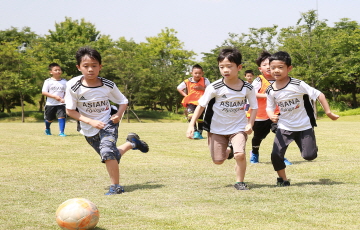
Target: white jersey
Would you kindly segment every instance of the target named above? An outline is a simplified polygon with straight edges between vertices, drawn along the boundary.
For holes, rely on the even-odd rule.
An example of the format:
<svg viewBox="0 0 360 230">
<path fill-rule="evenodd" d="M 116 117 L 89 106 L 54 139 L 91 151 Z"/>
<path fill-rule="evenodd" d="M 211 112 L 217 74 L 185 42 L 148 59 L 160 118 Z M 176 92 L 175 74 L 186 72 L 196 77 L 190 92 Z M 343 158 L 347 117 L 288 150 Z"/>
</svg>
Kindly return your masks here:
<svg viewBox="0 0 360 230">
<path fill-rule="evenodd" d="M 245 128 L 248 123 L 246 116 L 246 112 L 244 108 L 248 100 L 251 107 L 254 109 L 258 109 L 256 95 L 251 84 L 243 81 L 243 87 L 239 90 L 235 90 L 229 87 L 225 84 L 223 79 L 219 79 L 206 87 L 204 94 L 198 101 L 200 106 L 207 107 L 204 117 L 204 129 L 209 132 L 221 135 L 230 135 L 241 131 L 245 131 Z"/>
<path fill-rule="evenodd" d="M 309 99 L 316 100 L 321 93 L 320 91 L 310 86 L 303 81 L 294 78 L 290 78 L 290 82 L 283 88 L 278 90 L 273 89 L 271 84 L 266 91 L 267 95 L 267 111 L 274 111 L 277 104 L 280 110 L 280 114 L 278 124 L 278 128 L 290 131 L 301 131 L 306 130 L 312 128 L 309 117 L 306 111 L 304 102 L 304 98 L 303 98 L 305 94 L 309 95 Z"/>
<path fill-rule="evenodd" d="M 60 96 L 58 97 L 64 98 L 66 89 L 66 86 L 67 80 L 64 79 L 56 80 L 52 78 L 49 78 L 45 80 L 42 88 L 42 92 L 47 92 L 53 95 Z M 54 106 L 57 105 L 62 105 L 66 103 L 62 103 L 53 98 L 47 97 L 46 101 L 46 105 Z"/>
<path fill-rule="evenodd" d="M 110 101 L 116 104 L 127 104 L 128 102 L 127 98 L 123 95 L 117 87 L 115 83 L 111 81 L 104 78 L 99 77 L 102 83 L 102 86 L 96 87 L 88 87 L 83 85 L 81 81 L 82 75 L 72 79 L 68 81 L 66 93 L 65 98 L 66 108 L 72 110 L 78 109 L 79 113 L 84 116 L 92 119 L 101 121 L 105 123 L 110 119 L 111 108 Z M 99 131 L 99 129 L 95 128 L 90 125 L 80 121 L 81 129 L 81 133 L 86 136 L 92 136 L 96 135 Z"/>
</svg>

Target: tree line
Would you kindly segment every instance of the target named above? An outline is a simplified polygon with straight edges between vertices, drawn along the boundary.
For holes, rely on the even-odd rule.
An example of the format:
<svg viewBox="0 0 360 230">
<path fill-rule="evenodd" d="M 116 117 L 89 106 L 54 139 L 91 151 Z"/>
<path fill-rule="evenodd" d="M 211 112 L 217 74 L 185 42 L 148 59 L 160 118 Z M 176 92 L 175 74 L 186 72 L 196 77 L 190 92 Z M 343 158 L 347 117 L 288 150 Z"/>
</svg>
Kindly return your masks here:
<svg viewBox="0 0 360 230">
<path fill-rule="evenodd" d="M 40 36 L 33 32 L 30 27 L 25 27 L 20 30 L 13 27 L 0 32 L 0 112 L 10 113 L 15 106 L 22 106 L 24 112 L 25 103 L 37 104 L 41 112 L 44 105 L 44 97 L 40 97 L 42 85 L 45 79 L 49 77 L 47 66 L 54 61 L 60 64 L 64 72 L 63 77 L 69 79 L 80 74 L 76 67 L 75 53 L 79 47 L 90 46 L 98 50 L 101 54 L 103 59 L 101 76 L 114 81 L 129 100 L 131 106 L 143 106 L 148 109 L 163 109 L 174 112 L 178 111 L 182 97 L 176 90 L 176 86 L 187 77 L 192 65 L 199 64 L 204 68 L 205 75 L 211 82 L 221 77 L 217 65 L 216 59 L 220 49 L 229 46 L 238 48 L 243 55 L 243 69 L 239 76 L 247 69 L 252 69 L 259 75 L 255 61 L 261 51 L 266 50 L 272 53 L 280 50 L 289 52 L 292 57 L 294 67 L 291 76 L 303 80 L 312 86 L 320 90 L 332 101 L 345 101 L 349 107 L 356 108 L 358 104 L 360 65 L 360 27 L 358 22 L 345 18 L 341 19 L 331 27 L 327 25 L 326 20 L 318 20 L 315 9 L 302 13 L 296 25 L 285 28 L 278 28 L 277 24 L 270 27 L 250 28 L 248 33 L 237 34 L 229 32 L 229 36 L 224 42 L 203 55 L 201 62 L 195 62 L 196 53 L 184 49 L 184 45 L 176 36 L 176 30 L 169 28 L 165 28 L 156 36 L 146 38 L 146 42 L 137 43 L 133 40 L 121 37 L 116 40 L 111 39 L 109 35 L 103 35 L 96 29 L 95 25 L 82 19 L 78 21 L 66 16 L 63 22 L 55 23 L 55 28 L 46 35 Z"/>
</svg>

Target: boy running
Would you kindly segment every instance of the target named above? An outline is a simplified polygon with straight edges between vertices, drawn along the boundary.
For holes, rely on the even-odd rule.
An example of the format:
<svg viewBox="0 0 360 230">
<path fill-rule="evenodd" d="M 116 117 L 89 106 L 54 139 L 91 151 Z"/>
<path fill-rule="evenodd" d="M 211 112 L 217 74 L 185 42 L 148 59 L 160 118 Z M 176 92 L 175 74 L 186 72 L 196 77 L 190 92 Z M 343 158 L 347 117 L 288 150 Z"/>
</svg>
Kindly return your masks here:
<svg viewBox="0 0 360 230">
<path fill-rule="evenodd" d="M 81 129 L 80 131 L 85 137 L 87 141 L 101 157 L 101 161 L 105 164 L 110 178 L 111 184 L 108 191 L 105 195 L 121 194 L 125 191 L 119 183 L 119 163 L 122 156 L 130 149 L 134 150 L 138 149 L 142 152 L 148 152 L 148 145 L 140 139 L 138 135 L 134 133 L 129 133 L 125 143 L 118 147 L 116 147 L 119 123 L 127 107 L 128 101 L 126 97 L 120 92 L 115 83 L 99 76 L 99 73 L 102 67 L 100 54 L 95 50 L 88 47 L 83 47 L 76 52 L 77 67 L 83 75 L 72 78 L 67 84 L 66 96 L 65 97 L 67 114 L 80 122 Z M 110 101 L 119 105 L 118 111 L 112 115 Z"/>
<path fill-rule="evenodd" d="M 186 108 L 186 112 L 188 121 L 190 121 L 198 104 L 199 99 L 204 93 L 205 88 L 210 84 L 209 80 L 202 75 L 204 75 L 203 68 L 197 64 L 192 67 L 191 77 L 185 80 L 177 86 L 178 92 L 184 97 L 181 103 Z M 198 126 L 194 125 L 195 132 L 194 133 L 194 139 L 203 139 L 202 133 L 203 129 L 203 123 L 202 116 L 199 117 L 202 117 L 197 120 Z"/>
<path fill-rule="evenodd" d="M 45 135 L 52 135 L 51 132 L 50 126 L 53 121 L 56 117 L 58 118 L 59 130 L 59 136 L 64 137 L 66 136 L 64 132 L 66 120 L 66 115 L 64 99 L 67 81 L 61 77 L 62 71 L 60 66 L 56 63 L 52 63 L 48 66 L 51 77 L 45 80 L 42 89 L 42 93 L 46 98 L 46 102 L 44 111 L 45 129 Z"/>
<path fill-rule="evenodd" d="M 301 152 L 302 157 L 307 160 L 312 160 L 316 158 L 318 150 L 313 127 L 306 109 L 306 105 L 304 102 L 304 95 L 307 94 L 309 98 L 314 100 L 318 99 L 328 117 L 333 120 L 337 120 L 339 116 L 332 113 L 324 94 L 300 80 L 289 77 L 288 73 L 292 70 L 291 59 L 288 53 L 280 51 L 272 55 L 269 59 L 271 74 L 275 80 L 266 91 L 267 97 L 267 105 L 266 110 L 269 117 L 274 123 L 278 122 L 278 125 L 271 155 L 271 158 L 274 169 L 278 173 L 277 186 L 289 186 L 290 182 L 287 178 L 285 171 L 286 166 L 284 162 L 284 157 L 287 147 L 292 141 L 296 142 Z M 274 113 L 276 106 L 280 108 L 280 115 Z"/>
<path fill-rule="evenodd" d="M 246 159 L 245 148 L 247 137 L 252 132 L 252 128 L 257 110 L 257 104 L 255 92 L 251 84 L 245 82 L 238 78 L 238 73 L 241 69 L 242 54 L 235 49 L 228 48 L 221 51 L 218 57 L 218 63 L 219 69 L 223 77 L 209 85 L 205 90 L 204 94 L 199 100 L 196 109 L 188 127 L 187 134 L 187 138 L 193 138 L 194 128 L 194 123 L 207 107 L 204 118 L 204 130 L 208 131 L 208 144 L 213 162 L 219 165 L 223 163 L 229 156 L 227 148 L 230 141 L 236 162 L 235 172 L 236 170 L 236 182 L 234 186 L 237 190 L 248 190 L 247 186 L 244 182 L 246 167 Z M 253 109 L 249 119 L 246 118 L 246 114 L 244 109 L 247 99 Z"/>
</svg>

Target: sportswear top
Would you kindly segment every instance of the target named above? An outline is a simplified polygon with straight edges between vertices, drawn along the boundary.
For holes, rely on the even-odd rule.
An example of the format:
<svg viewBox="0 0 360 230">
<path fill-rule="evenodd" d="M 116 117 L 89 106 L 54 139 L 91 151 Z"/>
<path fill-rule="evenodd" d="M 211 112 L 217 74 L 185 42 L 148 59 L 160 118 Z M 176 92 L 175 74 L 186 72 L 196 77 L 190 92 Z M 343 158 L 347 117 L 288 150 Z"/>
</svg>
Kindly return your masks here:
<svg viewBox="0 0 360 230">
<path fill-rule="evenodd" d="M 181 103 L 185 107 L 187 107 L 187 103 L 188 104 L 198 105 L 198 101 L 200 97 L 204 94 L 204 90 L 198 90 L 193 88 L 196 86 L 201 86 L 205 88 L 205 87 L 210 84 L 206 84 L 206 83 L 210 83 L 207 79 L 203 77 L 202 76 L 198 82 L 194 81 L 192 77 L 190 78 L 183 81 L 183 82 L 186 86 L 187 92 L 187 96 L 184 97 Z M 181 83 L 179 86 L 183 87 Z"/>
<path fill-rule="evenodd" d="M 215 134 L 226 135 L 230 135 L 244 130 L 248 122 L 244 108 L 246 104 L 247 100 L 253 109 L 257 109 L 257 104 L 256 95 L 252 85 L 242 80 L 243 84 L 242 88 L 239 90 L 235 90 L 227 86 L 222 78 L 212 83 L 207 87 L 206 87 L 204 95 L 198 101 L 200 106 L 207 107 L 204 117 L 204 130 Z"/>
<path fill-rule="evenodd" d="M 254 87 L 255 92 L 262 94 L 265 94 L 266 90 L 270 84 L 271 84 L 276 80 L 270 80 L 266 79 L 263 75 L 259 75 L 253 82 L 252 84 Z M 268 120 L 269 118 L 266 112 L 266 98 L 257 98 L 258 104 L 258 109 L 255 121 L 261 121 Z M 275 112 L 276 114 L 279 112 L 278 107 Z M 249 114 L 251 110 L 249 110 L 248 114 Z"/>
<path fill-rule="evenodd" d="M 56 80 L 52 78 L 49 78 L 45 80 L 42 88 L 42 92 L 47 92 L 53 95 L 60 96 L 58 97 L 64 98 L 66 87 L 67 80 L 64 79 Z M 47 97 L 46 101 L 46 105 L 54 106 L 57 105 L 62 105 L 66 103 L 62 103 L 53 98 Z"/>
<path fill-rule="evenodd" d="M 305 94 L 309 95 L 309 99 L 316 100 L 321 93 L 320 91 L 310 86 L 303 81 L 291 77 L 289 82 L 283 89 L 274 90 L 271 84 L 266 91 L 267 95 L 267 111 L 274 111 L 277 104 L 280 110 L 280 114 L 278 124 L 278 128 L 290 131 L 301 131 L 306 130 L 312 128 L 311 122 L 306 110 L 304 102 L 304 96 Z"/>
<path fill-rule="evenodd" d="M 117 87 L 115 83 L 111 81 L 101 77 L 98 78 L 102 81 L 102 85 L 98 87 L 88 87 L 83 85 L 81 79 L 83 78 L 83 74 L 82 76 L 75 77 L 68 81 L 67 86 L 65 98 L 66 108 L 72 110 L 78 109 L 79 113 L 84 116 L 92 119 L 101 121 L 105 123 L 110 119 L 110 115 L 111 109 L 110 100 L 116 104 L 127 104 L 128 102 L 127 98 L 123 95 Z M 95 128 L 90 125 L 80 121 L 81 133 L 86 136 L 92 136 L 96 135 L 99 131 L 99 129 Z"/>
</svg>

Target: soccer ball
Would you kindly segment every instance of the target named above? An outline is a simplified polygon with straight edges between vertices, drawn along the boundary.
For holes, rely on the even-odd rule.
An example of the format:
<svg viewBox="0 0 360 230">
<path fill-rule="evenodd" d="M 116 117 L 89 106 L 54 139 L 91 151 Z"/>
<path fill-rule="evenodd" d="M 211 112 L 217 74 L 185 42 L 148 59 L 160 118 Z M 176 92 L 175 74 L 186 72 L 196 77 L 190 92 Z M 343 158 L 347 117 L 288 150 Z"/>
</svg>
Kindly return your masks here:
<svg viewBox="0 0 360 230">
<path fill-rule="evenodd" d="M 94 228 L 97 224 L 99 220 L 99 212 L 95 204 L 89 200 L 82 198 L 74 198 L 66 201 L 61 204 L 58 208 L 56 212 L 56 221 L 59 226 L 63 229 L 68 230 L 85 230 Z"/>
</svg>

